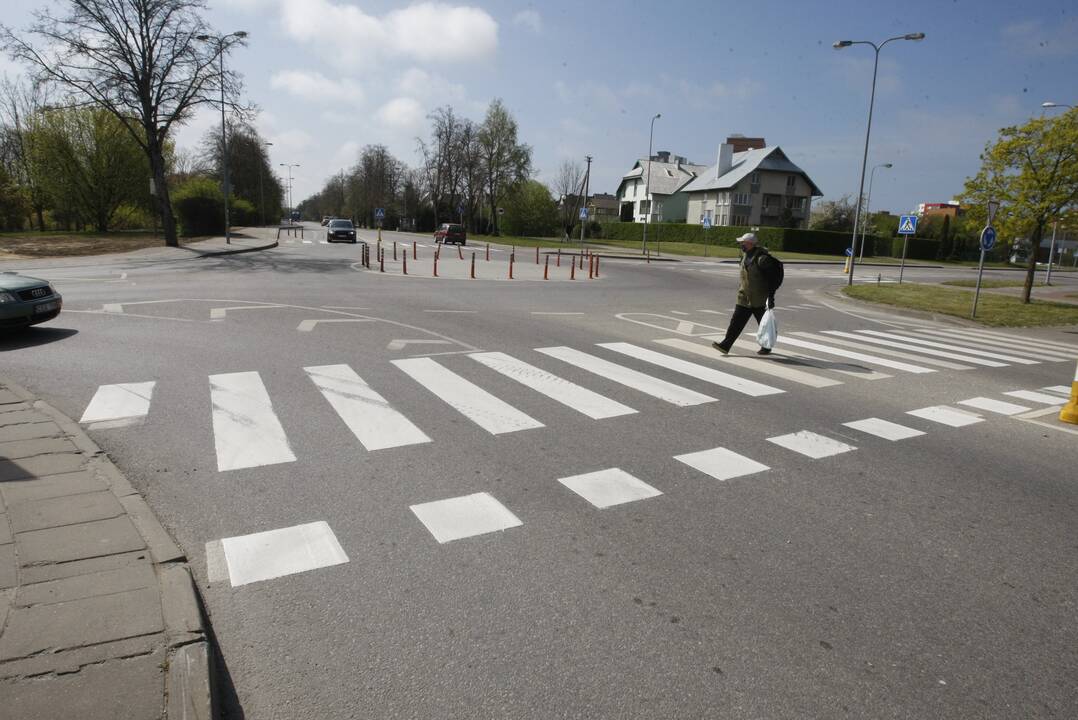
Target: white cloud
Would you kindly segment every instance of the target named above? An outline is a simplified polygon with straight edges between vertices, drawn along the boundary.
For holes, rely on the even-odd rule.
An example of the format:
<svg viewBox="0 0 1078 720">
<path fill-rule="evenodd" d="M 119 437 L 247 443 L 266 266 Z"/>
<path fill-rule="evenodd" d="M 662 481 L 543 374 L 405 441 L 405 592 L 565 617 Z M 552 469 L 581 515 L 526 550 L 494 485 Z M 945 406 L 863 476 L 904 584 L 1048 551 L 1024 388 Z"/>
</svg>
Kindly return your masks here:
<svg viewBox="0 0 1078 720">
<path fill-rule="evenodd" d="M 430 73 L 418 68 L 410 68 L 399 79 L 396 89 L 398 95 L 406 96 L 429 101 L 433 104 L 462 103 L 467 95 L 463 85 L 452 83 L 439 75 Z"/>
<path fill-rule="evenodd" d="M 416 128 L 422 124 L 425 114 L 423 108 L 418 101 L 409 97 L 398 97 L 388 102 L 378 111 L 377 116 L 380 122 L 387 126 L 404 129 Z"/>
<path fill-rule="evenodd" d="M 537 34 L 541 34 L 543 29 L 541 16 L 537 11 L 529 9 L 521 11 L 515 14 L 513 18 L 513 23 L 530 29 Z"/>
<path fill-rule="evenodd" d="M 331 0 L 281 0 L 281 22 L 286 33 L 313 46 L 314 50 L 327 60 L 341 67 L 368 67 L 385 60 L 398 59 L 441 63 L 479 60 L 488 57 L 496 50 L 498 25 L 490 15 L 480 8 L 453 5 L 437 2 L 421 2 L 399 10 L 393 10 L 381 17 L 367 14 L 355 6 L 335 3 Z"/>
<path fill-rule="evenodd" d="M 319 73 L 299 70 L 286 70 L 273 75 L 270 83 L 272 88 L 283 90 L 301 99 L 328 104 L 337 104 L 344 103 L 355 106 L 361 105 L 364 97 L 363 89 L 350 79 L 332 80 Z"/>
<path fill-rule="evenodd" d="M 313 136 L 301 129 L 292 129 L 278 132 L 270 136 L 270 141 L 274 143 L 274 150 L 276 154 L 298 157 L 316 145 Z"/>
<path fill-rule="evenodd" d="M 335 163 L 343 166 L 347 166 L 355 163 L 361 145 L 356 141 L 346 141 L 337 151 L 334 157 Z"/>
</svg>

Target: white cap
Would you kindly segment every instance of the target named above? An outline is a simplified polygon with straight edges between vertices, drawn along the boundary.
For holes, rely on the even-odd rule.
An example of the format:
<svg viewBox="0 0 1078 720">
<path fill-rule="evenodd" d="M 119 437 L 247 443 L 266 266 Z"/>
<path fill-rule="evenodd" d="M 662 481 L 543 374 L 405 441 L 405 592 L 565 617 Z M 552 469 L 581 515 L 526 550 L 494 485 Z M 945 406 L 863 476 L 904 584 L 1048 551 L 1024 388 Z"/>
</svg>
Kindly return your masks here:
<svg viewBox="0 0 1078 720">
<path fill-rule="evenodd" d="M 737 238 L 736 243 L 748 242 L 757 243 L 757 238 L 754 233 L 748 232 Z"/>
</svg>

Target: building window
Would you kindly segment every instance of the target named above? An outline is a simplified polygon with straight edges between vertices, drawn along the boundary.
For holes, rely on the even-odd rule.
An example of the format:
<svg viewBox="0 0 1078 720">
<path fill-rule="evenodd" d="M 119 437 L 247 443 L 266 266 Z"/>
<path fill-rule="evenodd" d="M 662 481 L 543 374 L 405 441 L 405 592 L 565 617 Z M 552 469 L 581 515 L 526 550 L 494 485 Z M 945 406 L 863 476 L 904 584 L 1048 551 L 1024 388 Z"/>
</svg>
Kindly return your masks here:
<svg viewBox="0 0 1078 720">
<path fill-rule="evenodd" d="M 733 196 L 732 201 L 734 205 L 751 205 L 751 200 L 749 193 L 734 193 Z"/>
<path fill-rule="evenodd" d="M 786 179 L 786 188 L 792 188 L 795 186 L 796 176 L 792 175 L 788 175 Z"/>
<path fill-rule="evenodd" d="M 732 218 L 732 224 L 735 226 L 743 226 L 748 224 L 748 217 L 744 215 L 739 215 L 735 214 Z"/>
<path fill-rule="evenodd" d="M 805 206 L 805 197 L 789 196 L 786 199 L 786 208 L 794 210 L 804 210 Z"/>
<path fill-rule="evenodd" d="M 728 223 L 728 215 L 724 212 L 719 215 L 719 220 L 718 224 L 725 227 Z"/>
<path fill-rule="evenodd" d="M 751 184 L 756 185 L 760 183 L 759 176 L 759 172 L 752 172 L 750 180 Z"/>
</svg>

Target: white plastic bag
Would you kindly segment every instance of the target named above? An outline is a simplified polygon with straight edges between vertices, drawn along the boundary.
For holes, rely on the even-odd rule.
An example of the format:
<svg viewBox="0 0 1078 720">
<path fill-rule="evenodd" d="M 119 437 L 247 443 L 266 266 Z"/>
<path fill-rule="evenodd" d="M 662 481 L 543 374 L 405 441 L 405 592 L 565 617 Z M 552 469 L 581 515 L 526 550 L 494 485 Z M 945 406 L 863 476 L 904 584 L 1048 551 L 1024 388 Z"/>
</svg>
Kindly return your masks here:
<svg viewBox="0 0 1078 720">
<path fill-rule="evenodd" d="M 757 342 L 763 349 L 772 350 L 775 346 L 777 342 L 778 331 L 777 320 L 773 309 L 767 308 L 760 321 L 757 333 Z"/>
</svg>

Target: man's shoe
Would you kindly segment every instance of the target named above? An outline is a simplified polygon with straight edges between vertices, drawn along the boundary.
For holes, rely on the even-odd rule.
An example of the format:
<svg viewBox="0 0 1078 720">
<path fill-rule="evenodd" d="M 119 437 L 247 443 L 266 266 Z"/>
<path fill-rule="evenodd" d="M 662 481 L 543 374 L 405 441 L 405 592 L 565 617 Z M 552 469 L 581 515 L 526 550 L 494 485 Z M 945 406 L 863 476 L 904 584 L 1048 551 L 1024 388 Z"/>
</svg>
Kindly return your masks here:
<svg viewBox="0 0 1078 720">
<path fill-rule="evenodd" d="M 770 349 L 761 347 L 757 352 L 758 355 L 767 355 L 771 354 L 772 350 Z"/>
<path fill-rule="evenodd" d="M 719 350 L 722 354 L 726 355 L 729 353 L 730 349 L 719 342 L 715 341 L 711 344 L 715 349 Z"/>
</svg>

